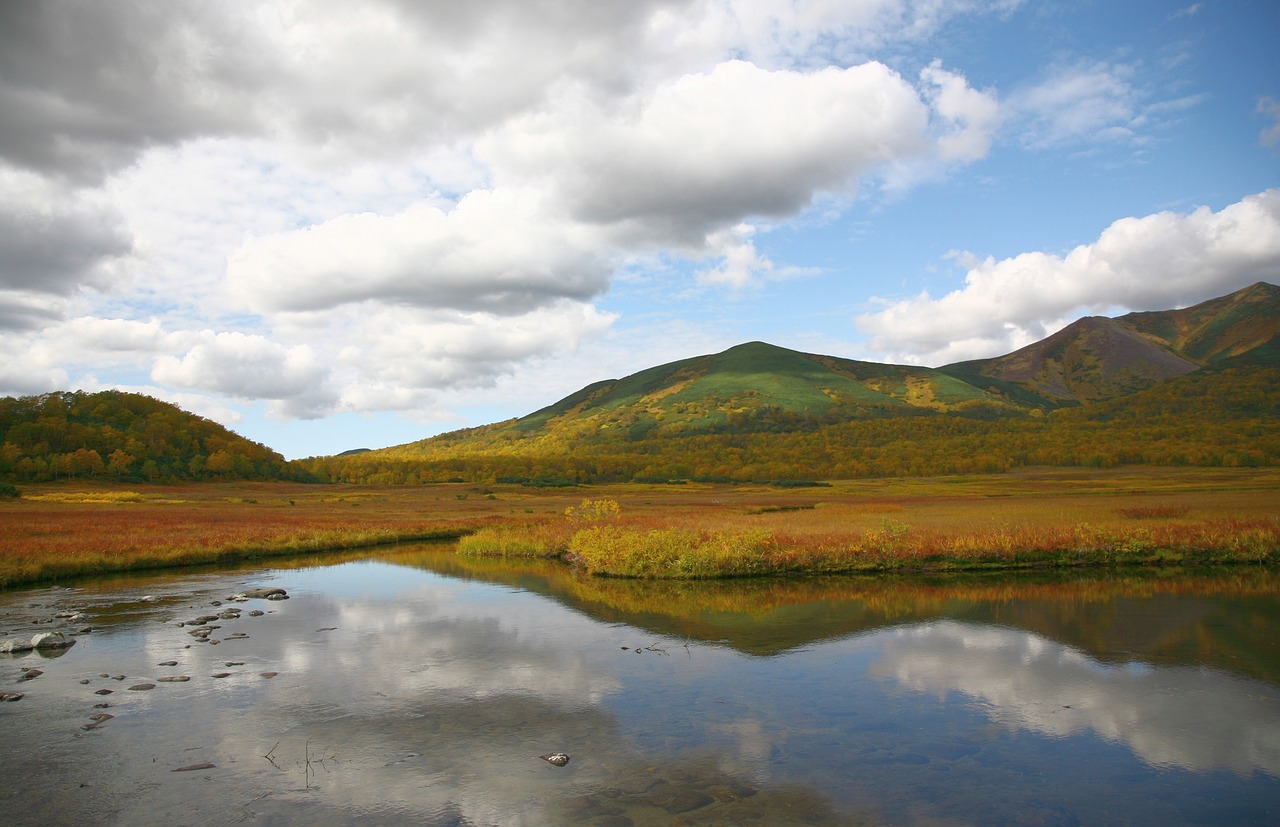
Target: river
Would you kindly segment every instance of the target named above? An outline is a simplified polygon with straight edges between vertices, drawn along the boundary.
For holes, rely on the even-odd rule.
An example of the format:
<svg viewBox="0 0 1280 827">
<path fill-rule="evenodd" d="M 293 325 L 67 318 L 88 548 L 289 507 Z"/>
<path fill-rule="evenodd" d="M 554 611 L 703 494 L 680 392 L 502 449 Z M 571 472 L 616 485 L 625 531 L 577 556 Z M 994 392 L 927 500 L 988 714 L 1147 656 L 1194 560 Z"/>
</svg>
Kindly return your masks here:
<svg viewBox="0 0 1280 827">
<path fill-rule="evenodd" d="M 0 656 L 0 692 L 23 697 L 0 704 L 0 822 L 11 825 L 91 824 L 430 825 L 1215 825 L 1280 824 L 1280 573 L 1257 568 L 929 577 L 778 578 L 710 583 L 647 583 L 582 577 L 557 564 L 467 560 L 440 546 L 421 546 L 371 556 L 321 557 L 246 568 L 122 577 L 0 592 L 0 642 L 58 629 L 77 641 L 66 650 Z M 261 586 L 284 588 L 290 599 L 233 601 L 230 596 Z M 539 757 L 567 753 L 564 767 Z"/>
</svg>

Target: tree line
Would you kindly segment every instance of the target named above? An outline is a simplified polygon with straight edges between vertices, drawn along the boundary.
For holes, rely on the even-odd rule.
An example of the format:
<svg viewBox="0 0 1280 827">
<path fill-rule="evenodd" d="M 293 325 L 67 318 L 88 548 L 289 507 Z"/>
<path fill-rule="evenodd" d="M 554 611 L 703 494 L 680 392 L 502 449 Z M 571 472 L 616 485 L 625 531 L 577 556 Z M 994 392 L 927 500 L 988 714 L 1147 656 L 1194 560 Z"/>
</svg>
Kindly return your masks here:
<svg viewBox="0 0 1280 827">
<path fill-rule="evenodd" d="M 218 424 L 142 394 L 108 391 L 92 393 L 78 391 L 50 393 L 36 396 L 0 398 L 0 476 L 19 481 L 44 481 L 99 478 L 151 482 L 218 479 L 297 479 L 306 472 L 286 462 L 280 454 L 233 433 Z"/>
<path fill-rule="evenodd" d="M 688 435 L 651 430 L 641 439 L 619 438 L 618 429 L 601 430 L 583 422 L 524 433 L 511 422 L 459 432 L 395 449 L 300 461 L 320 479 L 347 483 L 410 484 L 457 480 L 475 482 L 522 481 L 535 484 L 580 483 L 644 480 L 776 481 L 992 473 L 1023 466 L 1111 467 L 1136 464 L 1164 466 L 1261 466 L 1280 463 L 1280 368 L 1257 366 L 1193 374 L 1123 398 L 1039 415 L 992 419 L 946 414 L 816 423 L 787 431 L 717 432 Z"/>
</svg>

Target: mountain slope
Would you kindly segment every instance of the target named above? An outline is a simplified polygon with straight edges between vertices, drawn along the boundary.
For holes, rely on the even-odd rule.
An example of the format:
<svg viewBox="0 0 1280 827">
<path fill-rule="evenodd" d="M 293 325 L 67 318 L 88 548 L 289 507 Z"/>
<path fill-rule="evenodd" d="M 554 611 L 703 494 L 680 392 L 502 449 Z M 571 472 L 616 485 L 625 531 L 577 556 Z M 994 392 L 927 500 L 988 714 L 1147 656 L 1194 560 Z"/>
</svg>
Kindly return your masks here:
<svg viewBox="0 0 1280 827">
<path fill-rule="evenodd" d="M 1197 370 L 1240 362 L 1274 359 L 1280 337 L 1280 288 L 1262 282 L 1241 290 L 1185 309 L 1131 313 L 1117 318 L 1085 317 L 1047 338 L 1000 357 L 956 363 L 939 370 L 1013 402 L 1047 407 L 1089 403 L 1120 397 Z"/>
<path fill-rule="evenodd" d="M 601 381 L 514 422 L 513 429 L 525 434 L 559 428 L 611 429 L 632 439 L 664 433 L 773 430 L 848 419 L 877 418 L 943 411 L 1013 410 L 1009 404 L 963 381 L 928 368 L 886 365 L 803 353 L 759 342 L 751 342 L 720 352 L 657 366 L 620 379 Z"/>
</svg>

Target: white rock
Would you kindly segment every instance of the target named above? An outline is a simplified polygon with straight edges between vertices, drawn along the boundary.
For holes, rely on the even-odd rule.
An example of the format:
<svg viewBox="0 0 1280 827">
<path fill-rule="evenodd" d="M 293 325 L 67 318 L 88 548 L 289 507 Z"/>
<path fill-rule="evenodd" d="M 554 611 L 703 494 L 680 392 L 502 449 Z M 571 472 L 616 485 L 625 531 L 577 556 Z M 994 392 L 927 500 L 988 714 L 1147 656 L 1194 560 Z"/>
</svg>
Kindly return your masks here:
<svg viewBox="0 0 1280 827">
<path fill-rule="evenodd" d="M 37 633 L 32 638 L 30 644 L 33 649 L 56 649 L 69 647 L 75 643 L 74 638 L 67 638 L 63 633 L 55 631 Z"/>
</svg>

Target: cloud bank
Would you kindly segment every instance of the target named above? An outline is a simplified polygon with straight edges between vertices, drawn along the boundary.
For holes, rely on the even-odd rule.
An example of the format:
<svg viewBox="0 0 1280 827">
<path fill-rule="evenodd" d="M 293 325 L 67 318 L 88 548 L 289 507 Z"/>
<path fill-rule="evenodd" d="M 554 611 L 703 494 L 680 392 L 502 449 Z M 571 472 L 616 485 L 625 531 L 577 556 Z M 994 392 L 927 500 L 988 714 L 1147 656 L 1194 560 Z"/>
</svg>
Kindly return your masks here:
<svg viewBox="0 0 1280 827">
<path fill-rule="evenodd" d="M 935 366 L 968 359 L 1002 355 L 1048 335 L 1082 314 L 1110 312 L 1115 309 L 1155 310 L 1186 306 L 1239 289 L 1257 281 L 1273 279 L 1280 268 L 1280 189 L 1270 189 L 1215 212 L 1203 206 L 1189 213 L 1166 212 L 1114 221 L 1092 244 L 1078 246 L 1064 255 L 1032 251 L 1000 260 L 957 251 L 953 258 L 965 268 L 964 286 L 937 299 L 925 293 L 911 299 L 887 302 L 881 311 L 858 316 L 857 325 L 871 335 L 871 346 L 888 360 Z"/>
</svg>

